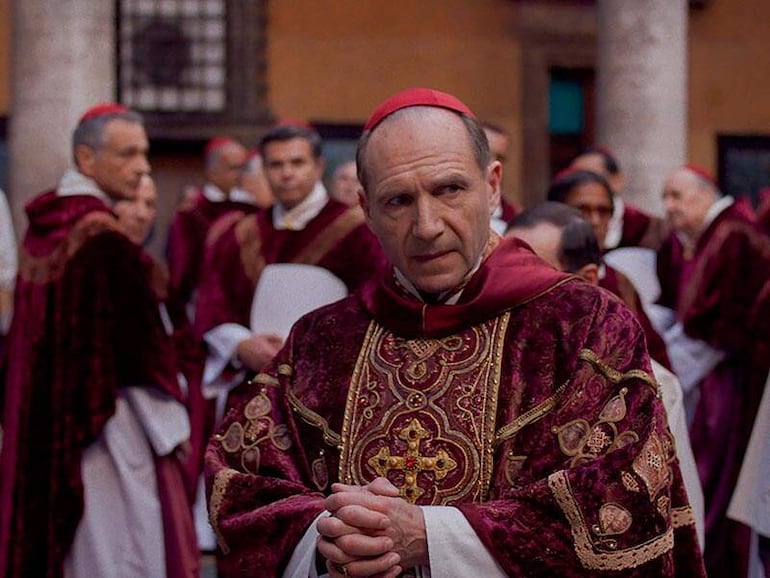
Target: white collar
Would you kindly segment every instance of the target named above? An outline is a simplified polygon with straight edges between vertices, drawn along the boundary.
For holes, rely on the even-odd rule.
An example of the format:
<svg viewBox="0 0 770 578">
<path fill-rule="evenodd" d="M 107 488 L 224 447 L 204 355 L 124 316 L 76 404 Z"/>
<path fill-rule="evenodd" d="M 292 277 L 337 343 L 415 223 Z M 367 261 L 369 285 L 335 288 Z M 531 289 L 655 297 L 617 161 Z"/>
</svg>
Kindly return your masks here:
<svg viewBox="0 0 770 578">
<path fill-rule="evenodd" d="M 713 222 L 717 217 L 734 203 L 734 199 L 732 196 L 726 195 L 713 203 L 707 211 L 699 236 L 695 239 L 691 239 L 683 233 L 677 231 L 677 235 L 681 243 L 686 247 L 691 249 L 695 247 L 700 237 Z"/>
<path fill-rule="evenodd" d="M 228 200 L 250 204 L 255 204 L 255 201 L 252 195 L 248 192 L 240 188 L 235 187 L 230 191 L 229 195 L 224 193 L 220 188 L 210 182 L 206 182 L 202 189 L 203 196 L 209 201 L 214 203 L 221 202 Z"/>
<path fill-rule="evenodd" d="M 287 209 L 277 202 L 273 207 L 272 212 L 272 218 L 274 227 L 278 230 L 303 230 L 311 220 L 313 220 L 322 210 L 329 200 L 328 194 L 323 184 L 319 180 L 309 195 L 297 205 L 291 209 Z"/>
<path fill-rule="evenodd" d="M 623 230 L 625 205 L 623 199 L 618 195 L 613 195 L 613 212 L 608 225 L 607 233 L 605 237 L 604 244 L 605 249 L 609 249 L 616 248 L 619 244 L 622 238 L 622 234 Z"/>
<path fill-rule="evenodd" d="M 705 217 L 703 227 L 703 231 L 710 226 L 710 225 L 717 217 L 734 203 L 734 200 L 732 196 L 727 195 L 714 202 L 708 210 Z"/>
<path fill-rule="evenodd" d="M 227 195 L 218 187 L 212 183 L 206 182 L 202 189 L 202 193 L 204 197 L 208 200 L 212 202 L 221 202 L 227 200 Z"/>
<path fill-rule="evenodd" d="M 394 267 L 394 273 L 397 280 L 404 288 L 410 294 L 422 302 L 424 302 L 423 296 L 415 286 L 398 268 Z M 465 286 L 464 282 L 461 289 L 456 291 L 451 289 L 439 294 L 437 300 L 441 305 L 455 305 L 459 301 Z M 483 254 L 479 256 L 476 264 L 473 268 L 466 276 L 466 280 L 471 278 L 479 268 L 482 262 Z"/>
<path fill-rule="evenodd" d="M 57 196 L 65 196 L 86 195 L 95 197 L 101 200 L 110 207 L 114 206 L 114 201 L 105 193 L 100 189 L 96 181 L 74 169 L 70 168 L 64 173 L 59 182 L 56 191 Z"/>
</svg>

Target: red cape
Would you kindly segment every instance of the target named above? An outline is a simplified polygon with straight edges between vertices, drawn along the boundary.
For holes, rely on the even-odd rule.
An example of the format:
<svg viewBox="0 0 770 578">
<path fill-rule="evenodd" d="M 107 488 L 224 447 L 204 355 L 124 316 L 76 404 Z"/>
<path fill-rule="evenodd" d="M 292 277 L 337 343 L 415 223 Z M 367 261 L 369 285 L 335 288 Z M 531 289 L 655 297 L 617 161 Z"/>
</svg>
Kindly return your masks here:
<svg viewBox="0 0 770 578">
<path fill-rule="evenodd" d="M 173 345 L 163 329 L 158 310 L 161 276 L 149 257 L 119 231 L 116 218 L 102 201 L 90 196 L 59 197 L 51 191 L 34 199 L 27 207 L 30 227 L 23 241 L 15 300 L 15 314 L 9 337 L 2 462 L 0 488 L 0 573 L 4 576 L 61 576 L 62 564 L 72 542 L 83 509 L 83 489 L 80 470 L 82 452 L 97 438 L 114 410 L 116 390 L 122 386 L 151 384 L 181 399 L 175 369 Z"/>
</svg>

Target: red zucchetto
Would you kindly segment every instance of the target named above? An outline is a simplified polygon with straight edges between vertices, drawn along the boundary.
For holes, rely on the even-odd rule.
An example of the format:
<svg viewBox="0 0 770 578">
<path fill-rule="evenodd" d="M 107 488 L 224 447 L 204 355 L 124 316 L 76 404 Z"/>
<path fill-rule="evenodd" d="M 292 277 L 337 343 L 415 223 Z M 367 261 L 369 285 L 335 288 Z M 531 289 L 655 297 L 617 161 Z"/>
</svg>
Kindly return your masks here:
<svg viewBox="0 0 770 578">
<path fill-rule="evenodd" d="M 450 94 L 427 88 L 411 88 L 402 91 L 388 98 L 378 106 L 367 121 L 364 127 L 364 131 L 371 131 L 388 116 L 399 110 L 414 106 L 425 106 L 442 108 L 464 114 L 475 118 L 475 114 L 462 101 Z"/>
<path fill-rule="evenodd" d="M 230 137 L 226 136 L 217 136 L 210 139 L 207 143 L 205 149 L 205 154 L 207 156 L 215 151 L 224 147 L 231 144 L 237 144 L 235 140 Z"/>
<path fill-rule="evenodd" d="M 718 186 L 714 177 L 708 170 L 701 166 L 694 164 L 685 164 L 682 168 L 686 169 L 702 178 L 712 185 L 713 187 L 718 188 Z"/>
<path fill-rule="evenodd" d="M 116 103 L 101 103 L 103 104 L 96 105 L 88 109 L 81 117 L 78 123 L 79 125 L 91 119 L 111 114 L 129 112 L 129 109 L 123 105 Z"/>
</svg>

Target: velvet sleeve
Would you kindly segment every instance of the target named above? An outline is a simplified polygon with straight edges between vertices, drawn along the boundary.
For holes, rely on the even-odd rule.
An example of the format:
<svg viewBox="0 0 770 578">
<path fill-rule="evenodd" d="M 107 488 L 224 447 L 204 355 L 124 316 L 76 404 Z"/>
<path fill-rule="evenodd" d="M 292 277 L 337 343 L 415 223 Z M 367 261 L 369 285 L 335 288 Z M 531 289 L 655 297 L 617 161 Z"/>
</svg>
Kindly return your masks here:
<svg viewBox="0 0 770 578">
<path fill-rule="evenodd" d="M 641 330 L 618 305 L 605 316 L 593 320 L 592 336 L 576 351 L 570 377 L 550 400 L 524 413 L 530 422 L 499 445 L 498 474 L 507 481 L 495 485 L 500 488 L 487 502 L 457 505 L 483 542 L 509 576 L 598 576 L 606 574 L 629 576 L 704 576 L 691 509 L 688 503 L 665 414 L 650 372 Z"/>
<path fill-rule="evenodd" d="M 253 381 L 236 389 L 236 401 L 217 433 L 210 442 L 206 455 L 206 472 L 210 519 L 217 535 L 220 552 L 218 570 L 220 577 L 241 576 L 249 569 L 258 569 L 259 576 L 279 576 L 291 557 L 295 547 L 312 521 L 323 509 L 323 495 L 313 488 L 301 439 L 286 398 L 287 376 L 282 374 L 287 355 L 284 350 L 271 366 L 274 370 L 259 374 Z"/>
</svg>

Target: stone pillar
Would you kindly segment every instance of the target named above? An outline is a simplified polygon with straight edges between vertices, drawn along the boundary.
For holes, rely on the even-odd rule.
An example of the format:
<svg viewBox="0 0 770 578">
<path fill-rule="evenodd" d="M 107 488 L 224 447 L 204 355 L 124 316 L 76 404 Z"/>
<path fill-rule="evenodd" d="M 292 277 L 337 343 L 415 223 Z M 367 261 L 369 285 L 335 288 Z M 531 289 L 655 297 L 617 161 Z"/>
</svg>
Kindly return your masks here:
<svg viewBox="0 0 770 578">
<path fill-rule="evenodd" d="M 115 99 L 115 21 L 114 2 L 95 2 L 91 0 L 14 0 L 12 7 L 11 95 L 9 133 L 9 196 L 14 212 L 17 231 L 21 236 L 27 225 L 22 206 L 39 192 L 55 186 L 62 173 L 71 163 L 71 135 L 78 117 L 91 105 Z"/>
<path fill-rule="evenodd" d="M 686 160 L 687 100 L 687 0 L 598 0 L 597 136 L 599 142 L 610 148 L 617 156 L 627 180 L 623 195 L 626 200 L 653 214 L 662 214 L 660 194 L 663 180 L 668 172 Z"/>
</svg>

